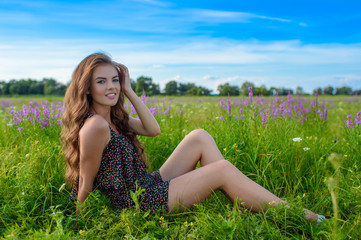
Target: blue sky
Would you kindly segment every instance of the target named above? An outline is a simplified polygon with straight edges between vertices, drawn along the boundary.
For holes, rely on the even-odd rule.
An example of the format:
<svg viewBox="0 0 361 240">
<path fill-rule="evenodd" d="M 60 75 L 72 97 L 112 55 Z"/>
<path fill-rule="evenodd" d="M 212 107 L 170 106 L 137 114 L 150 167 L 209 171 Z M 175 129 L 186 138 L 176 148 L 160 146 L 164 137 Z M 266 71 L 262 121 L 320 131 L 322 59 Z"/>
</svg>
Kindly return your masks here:
<svg viewBox="0 0 361 240">
<path fill-rule="evenodd" d="M 330 85 L 334 87 L 349 86 L 355 89 L 361 89 L 361 1 L 357 0 L 331 1 L 268 1 L 264 0 L 242 1 L 231 0 L 215 1 L 194 1 L 133 0 L 75 1 L 0 0 L 0 80 L 52 77 L 64 83 L 68 82 L 75 67 L 84 57 L 94 52 L 102 51 L 128 66 L 133 80 L 142 75 L 150 77 L 163 88 L 166 82 L 173 80 L 180 82 L 192 82 L 216 91 L 218 85 L 228 82 L 233 85 L 240 85 L 245 81 L 251 81 L 257 85 L 294 88 L 301 86 L 307 93 L 318 87 L 324 87 Z"/>
</svg>

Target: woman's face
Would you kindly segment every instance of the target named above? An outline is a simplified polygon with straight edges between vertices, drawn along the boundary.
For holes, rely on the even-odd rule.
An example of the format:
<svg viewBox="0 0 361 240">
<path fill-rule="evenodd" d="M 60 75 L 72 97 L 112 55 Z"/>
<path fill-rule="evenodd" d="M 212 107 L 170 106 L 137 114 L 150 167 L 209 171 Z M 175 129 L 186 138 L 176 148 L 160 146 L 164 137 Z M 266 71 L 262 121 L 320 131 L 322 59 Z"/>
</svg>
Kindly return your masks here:
<svg viewBox="0 0 361 240">
<path fill-rule="evenodd" d="M 93 107 L 110 107 L 116 105 L 118 100 L 121 89 L 119 76 L 117 71 L 113 65 L 109 64 L 103 64 L 96 67 L 93 73 L 88 94 L 90 94 L 92 98 L 92 103 Z"/>
</svg>

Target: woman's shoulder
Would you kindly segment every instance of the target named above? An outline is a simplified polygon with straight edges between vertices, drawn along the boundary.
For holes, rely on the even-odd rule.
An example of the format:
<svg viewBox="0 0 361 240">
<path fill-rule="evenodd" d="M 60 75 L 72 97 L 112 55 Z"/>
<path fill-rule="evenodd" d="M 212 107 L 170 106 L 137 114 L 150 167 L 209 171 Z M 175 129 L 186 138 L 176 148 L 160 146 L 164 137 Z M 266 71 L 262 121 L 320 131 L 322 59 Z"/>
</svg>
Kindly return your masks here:
<svg viewBox="0 0 361 240">
<path fill-rule="evenodd" d="M 101 138 L 103 139 L 104 137 L 109 138 L 110 136 L 109 124 L 108 123 L 103 117 L 97 114 L 93 114 L 95 115 L 92 115 L 86 119 L 85 119 L 84 123 L 79 132 L 80 139 L 81 138 L 92 138 L 93 140 L 97 140 L 97 138 Z"/>
</svg>

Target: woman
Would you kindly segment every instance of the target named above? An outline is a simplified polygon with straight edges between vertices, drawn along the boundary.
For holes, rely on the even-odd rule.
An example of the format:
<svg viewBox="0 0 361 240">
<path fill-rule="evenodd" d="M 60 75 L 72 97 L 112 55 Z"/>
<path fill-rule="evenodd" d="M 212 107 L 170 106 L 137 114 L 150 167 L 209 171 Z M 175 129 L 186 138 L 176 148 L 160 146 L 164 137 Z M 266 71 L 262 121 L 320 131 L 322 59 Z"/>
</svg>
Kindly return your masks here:
<svg viewBox="0 0 361 240">
<path fill-rule="evenodd" d="M 128 70 L 124 65 L 113 62 L 109 57 L 101 53 L 95 53 L 85 58 L 76 68 L 64 99 L 65 105 L 62 134 L 64 145 L 67 168 L 65 177 L 68 183 L 74 186 L 72 192 L 80 205 L 94 189 L 98 189 L 108 197 L 116 207 L 124 208 L 134 206 L 130 191 L 136 192 L 138 186 L 145 190 L 139 199 L 140 208 L 145 211 L 154 211 L 162 208 L 171 211 L 178 207 L 182 209 L 189 207 L 204 200 L 217 190 L 223 191 L 230 200 L 242 202 L 245 207 L 255 212 L 262 211 L 268 203 L 272 202 L 274 206 L 285 203 L 276 196 L 248 178 L 229 162 L 224 159 L 212 137 L 205 130 L 195 130 L 186 136 L 159 170 L 148 174 L 143 156 L 144 149 L 135 135 L 156 136 L 160 133 L 159 125 L 149 110 L 141 101 L 131 88 Z M 137 112 L 139 119 L 131 118 L 124 108 L 124 95 L 130 100 Z M 309 220 L 320 220 L 321 216 L 305 209 L 305 218 Z M 199 161 L 201 168 L 194 169 Z"/>
</svg>

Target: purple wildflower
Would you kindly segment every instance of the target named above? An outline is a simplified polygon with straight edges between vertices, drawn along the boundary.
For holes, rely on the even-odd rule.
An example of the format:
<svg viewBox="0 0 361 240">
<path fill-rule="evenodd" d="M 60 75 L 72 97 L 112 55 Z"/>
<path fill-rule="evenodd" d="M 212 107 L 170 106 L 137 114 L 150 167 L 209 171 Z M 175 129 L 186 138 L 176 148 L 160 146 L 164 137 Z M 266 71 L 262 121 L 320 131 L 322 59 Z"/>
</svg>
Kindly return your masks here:
<svg viewBox="0 0 361 240">
<path fill-rule="evenodd" d="M 353 122 L 351 119 L 349 119 L 345 122 L 347 123 L 347 127 L 352 128 L 354 128 L 354 126 L 352 126 Z"/>
<path fill-rule="evenodd" d="M 361 112 L 360 110 L 357 114 L 356 118 L 355 119 L 355 124 L 357 125 L 361 125 Z"/>
<path fill-rule="evenodd" d="M 252 86 L 250 86 L 248 87 L 249 95 L 248 93 L 249 98 L 252 98 L 253 96 L 253 91 L 251 90 L 253 90 Z"/>
<path fill-rule="evenodd" d="M 229 113 L 231 113 L 231 109 L 232 105 L 231 104 L 231 100 L 229 99 L 227 99 L 227 104 L 226 102 L 227 106 L 227 113 L 231 114 Z"/>
</svg>

